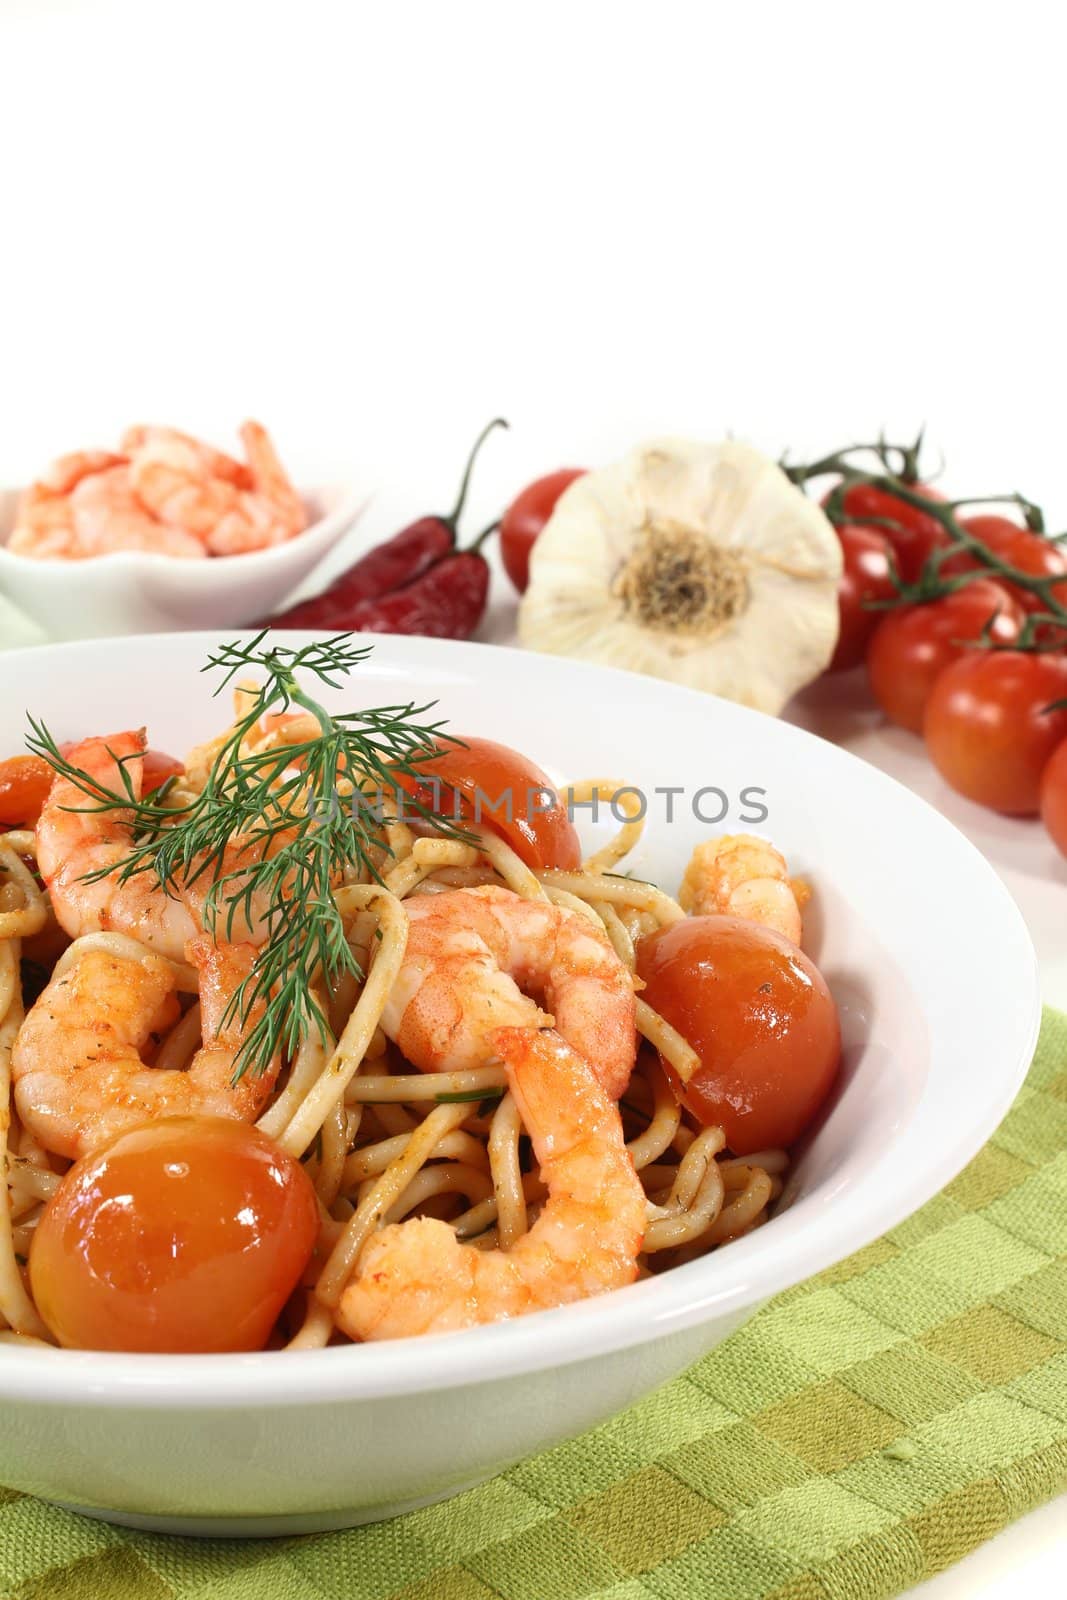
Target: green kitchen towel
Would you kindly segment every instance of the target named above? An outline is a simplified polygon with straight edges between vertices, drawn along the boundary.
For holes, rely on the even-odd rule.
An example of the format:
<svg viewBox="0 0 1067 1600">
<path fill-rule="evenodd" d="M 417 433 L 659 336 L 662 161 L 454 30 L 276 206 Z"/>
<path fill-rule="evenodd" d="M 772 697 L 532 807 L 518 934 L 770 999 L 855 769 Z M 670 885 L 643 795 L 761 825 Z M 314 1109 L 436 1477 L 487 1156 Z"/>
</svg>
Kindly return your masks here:
<svg viewBox="0 0 1067 1600">
<path fill-rule="evenodd" d="M 26 1600 L 864 1600 L 896 1594 L 957 1560 L 1015 1518 L 1067 1487 L 1067 1016 L 1047 1012 L 1033 1069 L 1008 1117 L 972 1164 L 922 1211 L 854 1257 L 782 1296 L 680 1379 L 607 1424 L 452 1500 L 377 1526 L 279 1542 L 199 1541 L 138 1534 L 86 1520 L 13 1493 L 0 1506 L 0 1595 Z"/>
</svg>

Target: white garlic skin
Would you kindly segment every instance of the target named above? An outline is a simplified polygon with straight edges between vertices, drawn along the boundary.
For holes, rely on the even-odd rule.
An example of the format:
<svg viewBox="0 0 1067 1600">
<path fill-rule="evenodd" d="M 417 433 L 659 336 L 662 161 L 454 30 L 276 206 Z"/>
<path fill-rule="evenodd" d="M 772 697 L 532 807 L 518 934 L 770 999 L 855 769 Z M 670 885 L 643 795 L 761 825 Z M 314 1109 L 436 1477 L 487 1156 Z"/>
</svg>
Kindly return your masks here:
<svg viewBox="0 0 1067 1600">
<path fill-rule="evenodd" d="M 566 489 L 532 550 L 530 583 L 519 608 L 520 641 L 530 648 L 638 671 L 713 693 L 772 714 L 827 667 L 838 637 L 838 582 L 843 568 L 840 541 L 821 508 L 792 484 L 775 462 L 734 439 L 712 444 L 669 439 L 640 446 L 619 463 L 582 476 Z M 722 550 L 745 574 L 746 601 L 736 615 L 693 631 L 645 625 L 619 594 L 620 574 L 663 528 L 683 531 Z"/>
</svg>

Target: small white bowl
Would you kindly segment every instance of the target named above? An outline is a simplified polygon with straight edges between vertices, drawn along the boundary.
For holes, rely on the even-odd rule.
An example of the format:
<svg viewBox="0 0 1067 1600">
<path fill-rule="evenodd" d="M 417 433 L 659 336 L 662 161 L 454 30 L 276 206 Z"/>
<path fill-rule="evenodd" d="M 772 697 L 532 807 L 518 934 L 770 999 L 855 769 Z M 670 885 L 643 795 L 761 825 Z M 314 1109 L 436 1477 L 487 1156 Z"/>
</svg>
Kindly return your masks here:
<svg viewBox="0 0 1067 1600">
<path fill-rule="evenodd" d="M 557 781 L 590 773 L 619 773 L 649 796 L 648 830 L 633 858 L 634 873 L 674 887 L 696 842 L 753 822 L 745 809 L 758 794 L 768 813 L 759 827 L 815 887 L 805 940 L 835 994 L 843 1023 L 843 1073 L 831 1108 L 791 1173 L 785 1206 L 768 1225 L 712 1254 L 595 1299 L 467 1332 L 315 1351 L 193 1356 L 129 1355 L 0 1345 L 0 1483 L 130 1526 L 202 1535 L 276 1535 L 349 1526 L 439 1499 L 596 1424 L 673 1377 L 737 1328 L 763 1301 L 869 1243 L 932 1197 L 973 1157 L 1011 1105 L 1031 1057 L 1040 1015 L 1035 956 L 1022 918 L 992 867 L 940 814 L 881 772 L 828 742 L 754 711 L 654 679 L 488 645 L 383 636 L 346 686 L 316 691 L 330 709 L 436 700 L 458 734 L 480 734 L 519 746 Z M 152 742 L 177 752 L 208 736 L 226 716 L 201 668 L 219 636 L 208 633 L 64 645 L 9 654 L 0 706 L 0 755 L 20 748 L 30 710 L 60 739 L 147 723 Z M 618 827 L 607 815 L 582 831 L 599 844 Z M 286 644 L 309 644 L 312 634 L 292 633 Z"/>
<path fill-rule="evenodd" d="M 354 524 L 367 504 L 367 496 L 338 485 L 301 491 L 310 521 L 305 531 L 286 543 L 252 553 L 190 561 L 163 554 L 122 551 L 78 561 L 33 559 L 7 550 L 20 490 L 0 490 L 0 591 L 53 639 L 65 640 L 213 627 L 238 627 L 258 621 L 279 608 Z"/>
</svg>

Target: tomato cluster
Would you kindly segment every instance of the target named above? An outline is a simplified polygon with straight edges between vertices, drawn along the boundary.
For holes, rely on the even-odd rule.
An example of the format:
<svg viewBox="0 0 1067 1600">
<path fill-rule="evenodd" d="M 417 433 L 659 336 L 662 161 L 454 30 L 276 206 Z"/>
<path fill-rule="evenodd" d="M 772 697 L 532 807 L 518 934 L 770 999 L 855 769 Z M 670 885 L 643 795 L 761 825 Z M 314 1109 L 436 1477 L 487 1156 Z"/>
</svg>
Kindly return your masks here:
<svg viewBox="0 0 1067 1600">
<path fill-rule="evenodd" d="M 1057 848 L 1067 856 L 1067 653 L 1060 643 L 1067 635 L 1041 622 L 1032 642 L 1040 648 L 1019 648 L 1028 617 L 1046 608 L 1040 595 L 970 550 L 956 551 L 941 560 L 937 578 L 957 581 L 966 573 L 979 574 L 957 589 L 943 583 L 938 597 L 916 603 L 899 603 L 899 585 L 915 585 L 931 555 L 950 546 L 949 534 L 937 516 L 893 495 L 890 488 L 864 482 L 840 488 L 825 502 L 835 518 L 845 560 L 840 589 L 840 637 L 830 671 L 866 665 L 873 696 L 891 722 L 923 736 L 931 758 L 948 783 L 971 800 L 1008 815 L 1041 815 Z M 1003 515 L 961 517 L 958 524 L 1016 576 L 1065 578 L 1051 590 L 1058 603 L 1067 603 L 1067 557 L 1057 543 Z M 930 487 L 915 483 L 911 492 L 935 505 L 942 498 Z"/>
</svg>

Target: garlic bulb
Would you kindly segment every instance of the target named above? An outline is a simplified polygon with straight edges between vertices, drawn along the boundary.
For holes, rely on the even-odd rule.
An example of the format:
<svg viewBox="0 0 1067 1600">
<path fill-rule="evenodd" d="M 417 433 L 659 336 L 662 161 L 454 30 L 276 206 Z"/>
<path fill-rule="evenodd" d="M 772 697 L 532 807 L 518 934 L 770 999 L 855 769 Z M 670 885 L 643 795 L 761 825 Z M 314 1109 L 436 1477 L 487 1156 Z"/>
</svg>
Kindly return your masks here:
<svg viewBox="0 0 1067 1600">
<path fill-rule="evenodd" d="M 837 588 L 843 562 L 838 536 L 820 508 L 790 483 L 776 463 L 732 439 L 716 445 L 669 440 L 637 448 L 622 462 L 579 478 L 564 492 L 532 551 L 530 582 L 518 614 L 521 643 L 532 648 L 642 672 L 703 689 L 776 715 L 792 694 L 827 667 L 838 636 Z"/>
</svg>

